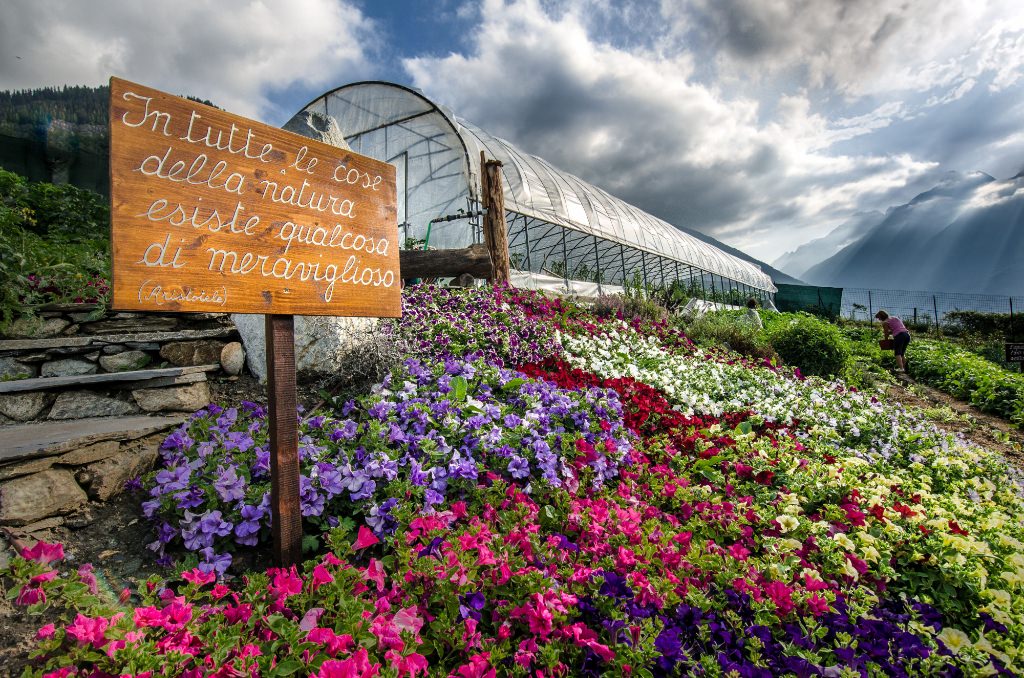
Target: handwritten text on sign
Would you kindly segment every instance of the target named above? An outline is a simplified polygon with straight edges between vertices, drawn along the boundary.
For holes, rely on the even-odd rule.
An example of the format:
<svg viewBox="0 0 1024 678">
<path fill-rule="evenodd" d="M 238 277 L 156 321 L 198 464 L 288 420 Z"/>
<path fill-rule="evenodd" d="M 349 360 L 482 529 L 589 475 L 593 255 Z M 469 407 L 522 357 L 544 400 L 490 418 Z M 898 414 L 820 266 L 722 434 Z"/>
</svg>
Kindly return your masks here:
<svg viewBox="0 0 1024 678">
<path fill-rule="evenodd" d="M 111 78 L 111 171 L 114 304 L 115 308 L 174 311 L 215 311 L 309 315 L 400 316 L 400 295 L 395 170 L 392 165 L 117 78 Z"/>
</svg>

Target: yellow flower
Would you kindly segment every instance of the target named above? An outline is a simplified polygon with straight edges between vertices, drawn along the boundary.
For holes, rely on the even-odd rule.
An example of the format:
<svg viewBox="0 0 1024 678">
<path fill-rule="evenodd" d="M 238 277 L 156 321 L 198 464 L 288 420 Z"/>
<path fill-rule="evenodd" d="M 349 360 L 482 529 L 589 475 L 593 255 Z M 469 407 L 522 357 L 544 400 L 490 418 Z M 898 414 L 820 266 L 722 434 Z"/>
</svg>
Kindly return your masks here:
<svg viewBox="0 0 1024 678">
<path fill-rule="evenodd" d="M 786 533 L 796 529 L 799 525 L 799 520 L 792 516 L 784 514 L 777 517 L 776 521 L 780 526 L 782 533 Z"/>
<path fill-rule="evenodd" d="M 1000 574 L 1000 577 L 1004 580 L 1011 586 L 1019 586 L 1024 584 L 1024 572 L 1019 571 L 1005 571 Z"/>
<path fill-rule="evenodd" d="M 963 648 L 972 646 L 970 639 L 964 632 L 952 627 L 945 627 L 937 638 L 951 651 L 958 655 Z"/>
<path fill-rule="evenodd" d="M 863 556 L 865 561 L 878 563 L 880 560 L 880 555 L 878 551 L 872 546 L 865 546 L 862 550 Z"/>
<path fill-rule="evenodd" d="M 842 533 L 837 533 L 832 539 L 841 546 L 848 551 L 853 551 L 856 549 L 856 545 L 846 534 Z"/>
<path fill-rule="evenodd" d="M 993 605 L 1003 608 L 1009 608 L 1012 601 L 1011 595 L 1007 591 L 999 589 L 987 589 L 982 592 L 991 600 Z"/>
</svg>

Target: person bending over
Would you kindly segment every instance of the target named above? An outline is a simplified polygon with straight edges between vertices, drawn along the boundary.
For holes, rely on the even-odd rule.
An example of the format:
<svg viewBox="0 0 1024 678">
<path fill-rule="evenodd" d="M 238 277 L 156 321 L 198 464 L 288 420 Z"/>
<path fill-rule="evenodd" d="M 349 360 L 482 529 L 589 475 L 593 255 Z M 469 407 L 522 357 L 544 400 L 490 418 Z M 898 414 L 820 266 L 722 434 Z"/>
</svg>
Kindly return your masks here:
<svg viewBox="0 0 1024 678">
<path fill-rule="evenodd" d="M 881 322 L 883 328 L 884 334 L 887 339 L 891 336 L 894 341 L 894 350 L 899 370 L 905 372 L 906 366 L 905 353 L 911 339 L 910 334 L 901 319 L 895 316 L 890 316 L 885 310 L 879 310 L 874 317 Z"/>
</svg>

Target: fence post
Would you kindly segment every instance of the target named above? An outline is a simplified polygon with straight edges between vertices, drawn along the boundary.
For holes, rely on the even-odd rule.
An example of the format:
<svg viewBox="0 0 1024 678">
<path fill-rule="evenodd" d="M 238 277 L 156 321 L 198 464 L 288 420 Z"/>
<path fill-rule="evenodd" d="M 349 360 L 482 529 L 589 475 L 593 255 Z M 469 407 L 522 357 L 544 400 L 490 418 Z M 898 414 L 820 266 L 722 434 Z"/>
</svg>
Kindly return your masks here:
<svg viewBox="0 0 1024 678">
<path fill-rule="evenodd" d="M 918 323 L 918 309 L 915 307 L 913 310 L 914 324 L 917 325 Z"/>
<path fill-rule="evenodd" d="M 868 290 L 868 296 L 869 322 L 873 324 L 874 316 L 871 290 Z"/>
<path fill-rule="evenodd" d="M 933 309 L 935 314 L 936 332 L 940 334 L 939 314 L 938 316 L 936 295 L 933 295 Z"/>
<path fill-rule="evenodd" d="M 1010 332 L 1010 340 L 1012 341 L 1016 339 L 1016 334 L 1014 324 L 1014 319 L 1013 298 L 1009 296 L 1009 307 L 1010 311 L 1009 318 L 1010 324 L 1009 328 Z M 1024 363 L 1022 363 L 1022 369 L 1024 369 Z"/>
</svg>

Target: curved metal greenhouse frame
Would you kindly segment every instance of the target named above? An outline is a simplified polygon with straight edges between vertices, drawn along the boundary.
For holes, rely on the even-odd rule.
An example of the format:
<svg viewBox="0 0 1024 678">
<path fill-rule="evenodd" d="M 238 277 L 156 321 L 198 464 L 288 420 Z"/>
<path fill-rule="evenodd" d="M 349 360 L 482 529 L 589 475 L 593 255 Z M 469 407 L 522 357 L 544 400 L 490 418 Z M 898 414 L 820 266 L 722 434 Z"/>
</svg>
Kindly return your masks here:
<svg viewBox="0 0 1024 678">
<path fill-rule="evenodd" d="M 512 268 L 528 273 L 555 276 L 569 285 L 575 280 L 607 285 L 642 284 L 646 287 L 666 287 L 677 281 L 703 298 L 754 296 L 763 298 L 777 291 L 770 277 L 754 265 L 718 249 L 562 170 L 459 118 L 412 89 L 386 82 L 362 82 L 343 86 L 318 97 L 299 112 L 333 119 L 353 151 L 395 164 L 398 170 L 398 212 L 404 236 L 442 247 L 462 247 L 481 240 L 479 217 L 479 154 L 501 161 Z"/>
</svg>

